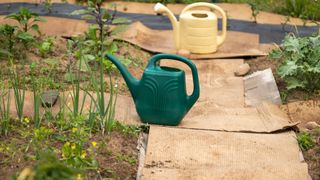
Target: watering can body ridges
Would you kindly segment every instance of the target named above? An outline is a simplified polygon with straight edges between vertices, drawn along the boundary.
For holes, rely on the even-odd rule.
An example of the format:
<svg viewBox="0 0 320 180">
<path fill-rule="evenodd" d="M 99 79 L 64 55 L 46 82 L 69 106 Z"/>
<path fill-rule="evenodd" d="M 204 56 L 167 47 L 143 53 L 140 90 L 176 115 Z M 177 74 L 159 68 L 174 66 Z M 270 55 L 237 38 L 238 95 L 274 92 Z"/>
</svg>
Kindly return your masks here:
<svg viewBox="0 0 320 180">
<path fill-rule="evenodd" d="M 203 54 L 216 52 L 218 48 L 224 41 L 226 37 L 227 18 L 225 13 L 220 7 L 210 3 L 205 3 L 202 2 L 198 3 L 194 3 L 187 6 L 183 9 L 181 13 L 178 21 L 170 10 L 166 7 L 160 3 L 156 3 L 154 10 L 159 13 L 166 13 L 171 21 L 173 27 L 174 35 L 175 46 L 176 50 L 184 49 L 189 51 L 192 53 L 198 53 Z M 218 35 L 218 19 L 215 13 L 211 11 L 195 9 L 199 7 L 206 7 L 217 11 L 221 14 L 222 18 L 222 28 L 221 35 Z"/>
<path fill-rule="evenodd" d="M 200 90 L 199 87 L 199 81 L 197 71 L 195 65 L 189 60 L 181 56 L 170 54 L 160 54 L 152 57 L 143 74 L 141 80 L 136 80 L 118 60 L 113 55 L 107 55 L 106 57 L 113 62 L 120 71 L 124 78 L 132 95 L 136 108 L 136 110 L 143 123 L 166 125 L 174 126 L 179 124 L 183 118 L 199 97 Z M 184 62 L 192 69 L 194 88 L 192 95 L 188 96 L 186 91 L 185 72 L 177 68 L 161 66 L 157 65 L 157 62 L 162 59 L 172 59 Z"/>
</svg>

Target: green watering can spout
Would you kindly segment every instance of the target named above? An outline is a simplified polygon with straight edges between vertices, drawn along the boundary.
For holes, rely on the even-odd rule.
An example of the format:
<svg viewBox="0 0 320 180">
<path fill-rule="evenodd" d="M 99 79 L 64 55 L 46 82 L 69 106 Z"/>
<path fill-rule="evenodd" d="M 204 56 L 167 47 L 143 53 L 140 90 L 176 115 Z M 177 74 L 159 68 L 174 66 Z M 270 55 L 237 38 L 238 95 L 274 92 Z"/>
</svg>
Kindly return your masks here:
<svg viewBox="0 0 320 180">
<path fill-rule="evenodd" d="M 128 87 L 133 98 L 134 100 L 136 97 L 137 88 L 139 84 L 139 80 L 135 79 L 129 72 L 125 66 L 116 58 L 113 56 L 109 54 L 107 54 L 106 57 L 108 59 L 118 68 L 124 79 Z"/>
</svg>

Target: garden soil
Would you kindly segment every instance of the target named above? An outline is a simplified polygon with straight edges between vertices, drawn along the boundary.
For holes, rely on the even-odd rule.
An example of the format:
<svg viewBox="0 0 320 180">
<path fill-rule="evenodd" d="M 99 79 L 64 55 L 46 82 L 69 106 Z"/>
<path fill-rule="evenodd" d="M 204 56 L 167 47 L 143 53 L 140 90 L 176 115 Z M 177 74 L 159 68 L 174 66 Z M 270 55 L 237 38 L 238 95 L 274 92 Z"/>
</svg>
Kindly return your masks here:
<svg viewBox="0 0 320 180">
<path fill-rule="evenodd" d="M 309 100 L 307 101 L 303 101 L 289 102 L 289 103 L 285 105 L 287 107 L 288 113 L 290 117 L 293 121 L 300 121 L 299 128 L 304 129 L 305 129 L 304 125 L 308 122 L 313 121 L 318 122 L 316 123 L 320 124 L 320 104 L 319 100 Z"/>
</svg>

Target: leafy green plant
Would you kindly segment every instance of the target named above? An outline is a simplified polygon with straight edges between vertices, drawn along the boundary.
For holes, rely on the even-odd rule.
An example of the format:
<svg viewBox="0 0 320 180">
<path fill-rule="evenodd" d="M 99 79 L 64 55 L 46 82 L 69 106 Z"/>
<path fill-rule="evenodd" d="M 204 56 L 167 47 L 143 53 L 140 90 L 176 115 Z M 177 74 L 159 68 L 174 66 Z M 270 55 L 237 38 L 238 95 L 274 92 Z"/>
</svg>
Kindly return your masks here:
<svg viewBox="0 0 320 180">
<path fill-rule="evenodd" d="M 20 7 L 20 9 L 17 13 L 13 13 L 5 17 L 7 18 L 15 20 L 19 23 L 19 28 L 16 33 L 17 40 L 22 43 L 25 50 L 26 51 L 28 50 L 35 40 L 33 36 L 29 31 L 32 30 L 36 32 L 40 35 L 41 34 L 38 23 L 36 22 L 45 22 L 45 19 L 42 18 L 37 14 L 24 7 Z M 26 58 L 24 53 L 24 59 Z"/>
<path fill-rule="evenodd" d="M 305 4 L 306 0 L 286 0 L 285 3 L 286 6 L 285 7 L 286 9 L 290 14 L 291 15 L 295 17 L 299 17 L 302 16 L 305 10 Z"/>
<path fill-rule="evenodd" d="M 95 20 L 98 26 L 96 27 L 91 27 L 87 35 L 90 37 L 86 43 L 94 47 L 95 58 L 99 63 L 99 78 L 98 82 L 92 73 L 91 78 L 96 93 L 96 97 L 94 101 L 93 95 L 89 95 L 93 100 L 99 115 L 100 125 L 103 135 L 106 132 L 112 131 L 111 130 L 114 118 L 115 107 L 116 97 L 114 99 L 114 93 L 110 71 L 113 69 L 109 61 L 109 66 L 106 66 L 106 62 L 104 62 L 104 54 L 110 49 L 115 49 L 115 45 L 110 37 L 113 32 L 117 32 L 117 30 L 110 31 L 110 27 L 107 23 L 113 23 L 123 22 L 123 20 L 115 19 L 116 8 L 114 6 L 114 13 L 112 14 L 106 9 L 102 8 L 102 0 L 88 0 L 88 5 L 87 9 L 83 9 L 79 10 L 73 12 L 72 15 L 82 15 L 82 18 L 87 19 L 91 19 Z M 106 105 L 105 100 L 105 95 L 104 72 L 105 68 L 109 72 L 110 86 L 110 92 L 109 101 Z"/>
<path fill-rule="evenodd" d="M 29 46 L 30 45 L 34 42 L 34 38 L 33 37 L 30 33 L 21 31 L 18 30 L 18 27 L 9 25 L 7 24 L 3 24 L 5 25 L 0 25 L 0 40 L 4 43 L 1 43 L 0 48 L 0 55 L 1 55 L 8 58 L 17 57 L 25 57 L 25 53 Z M 21 45 L 23 45 L 24 49 L 21 49 Z"/>
<path fill-rule="evenodd" d="M 87 147 L 86 145 L 89 139 L 89 129 L 86 125 L 86 118 L 83 116 L 79 116 L 74 119 L 73 118 L 70 124 L 70 128 L 67 140 L 64 144 L 61 150 L 62 156 L 62 160 L 64 161 L 71 166 L 83 169 L 90 168 L 90 169 L 94 169 L 98 167 L 98 163 L 95 159 L 94 148 L 96 147 Z M 96 146 L 96 142 L 94 145 Z"/>
<path fill-rule="evenodd" d="M 2 53 L 7 55 L 8 56 L 12 56 L 14 54 L 14 50 L 15 36 L 16 26 L 12 26 L 7 24 L 2 24 L 4 25 L 0 25 L 0 33 L 2 37 L 0 38 L 4 41 L 3 44 L 5 45 L 5 49 L 2 49 Z"/>
<path fill-rule="evenodd" d="M 221 0 L 218 2 L 237 3 L 249 3 L 253 2 L 257 4 L 257 6 L 260 10 L 278 13 L 281 14 L 288 16 L 292 16 L 301 18 L 306 19 L 315 20 L 319 20 L 320 18 L 320 4 L 318 0 L 282 0 L 278 1 L 270 0 Z"/>
<path fill-rule="evenodd" d="M 47 139 L 52 135 L 53 131 L 52 129 L 49 129 L 45 127 L 41 127 L 37 129 L 34 129 L 34 135 L 33 137 L 36 141 L 41 142 L 45 139 Z"/>
<path fill-rule="evenodd" d="M 77 177 L 81 177 L 81 171 L 75 168 L 72 168 L 66 165 L 58 159 L 57 160 L 56 154 L 50 151 L 45 151 L 41 152 L 39 161 L 37 163 L 34 168 L 26 168 L 22 170 L 17 179 L 31 179 L 40 180 L 40 179 L 44 180 L 61 179 L 66 179 L 75 180 L 79 178 Z"/>
<path fill-rule="evenodd" d="M 42 43 L 41 41 L 41 43 L 37 45 L 37 49 L 41 56 L 42 57 L 46 57 L 47 55 L 48 54 L 52 52 L 54 47 L 54 39 L 52 37 L 48 37 L 44 39 Z"/>
<path fill-rule="evenodd" d="M 306 151 L 313 147 L 315 144 L 314 140 L 313 140 L 311 135 L 308 133 L 303 132 L 303 133 L 298 134 L 297 138 L 300 148 L 304 151 Z"/>
<path fill-rule="evenodd" d="M 37 79 L 36 78 L 35 71 L 36 65 L 37 64 L 33 63 L 30 65 L 31 75 L 32 88 L 33 94 L 33 108 L 34 112 L 33 115 L 33 119 L 36 128 L 39 128 L 41 124 L 40 110 L 41 102 L 41 85 Z"/>
<path fill-rule="evenodd" d="M 251 14 L 254 19 L 254 22 L 257 23 L 257 16 L 259 13 L 260 12 L 259 7 L 255 1 L 251 1 L 253 2 L 249 2 L 249 3 L 251 10 Z"/>
<path fill-rule="evenodd" d="M 40 32 L 38 24 L 35 23 L 38 22 L 45 22 L 45 20 L 38 15 L 38 14 L 31 11 L 28 8 L 22 7 L 21 6 L 19 12 L 10 14 L 6 18 L 12 19 L 18 21 L 19 24 L 22 32 L 26 33 L 27 32 L 31 29 L 35 31 L 40 34 Z"/>
<path fill-rule="evenodd" d="M 0 95 L 0 119 L 1 117 L 0 124 L 0 131 L 3 135 L 7 136 L 8 132 L 9 132 L 10 116 L 10 90 L 6 89 L 5 88 L 2 84 L 1 86 Z"/>
<path fill-rule="evenodd" d="M 22 76 L 22 78 L 19 77 L 17 73 L 17 71 L 14 65 L 13 64 L 12 60 L 10 60 L 11 66 L 11 75 L 10 82 L 11 82 L 14 94 L 15 105 L 17 114 L 20 121 L 21 123 L 23 120 L 24 101 L 25 99 L 25 76 Z"/>
<path fill-rule="evenodd" d="M 133 136 L 137 136 L 142 130 L 139 126 L 133 125 L 127 125 L 123 124 L 118 121 L 114 121 L 116 122 L 112 125 L 114 126 L 113 129 L 118 131 L 126 135 Z"/>
<path fill-rule="evenodd" d="M 285 37 L 281 47 L 273 50 L 269 55 L 269 59 L 275 59 L 280 61 L 280 64 L 277 69 L 277 72 L 282 79 L 286 82 L 288 90 L 297 89 L 302 89 L 310 93 L 312 93 L 320 89 L 320 36 L 301 37 L 296 37 L 292 34 L 290 34 Z"/>
<path fill-rule="evenodd" d="M 52 11 L 52 5 L 51 1 L 53 0 L 44 0 L 43 3 L 45 10 L 49 13 L 53 12 Z"/>
</svg>

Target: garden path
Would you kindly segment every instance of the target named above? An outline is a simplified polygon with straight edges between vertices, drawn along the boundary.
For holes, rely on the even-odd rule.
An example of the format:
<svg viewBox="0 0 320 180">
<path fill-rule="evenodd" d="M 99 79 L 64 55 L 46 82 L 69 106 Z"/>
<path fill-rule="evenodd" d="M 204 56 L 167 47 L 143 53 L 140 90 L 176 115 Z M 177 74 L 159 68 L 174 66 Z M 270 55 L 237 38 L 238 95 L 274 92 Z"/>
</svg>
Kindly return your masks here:
<svg viewBox="0 0 320 180">
<path fill-rule="evenodd" d="M 308 179 L 308 169 L 307 164 L 303 162 L 303 158 L 297 143 L 295 133 L 287 128 L 295 125 L 289 119 L 277 106 L 265 103 L 257 107 L 245 107 L 244 103 L 243 80 L 233 75 L 234 68 L 243 63 L 243 60 L 222 60 L 194 61 L 198 68 L 201 86 L 201 95 L 199 100 L 187 115 L 178 127 L 158 126 L 151 125 L 150 129 L 145 160 L 140 179 L 255 179 Z M 192 82 L 187 70 L 187 84 Z M 226 83 L 229 78 L 238 80 L 237 82 L 233 81 Z M 172 64 L 172 62 L 166 61 L 161 64 Z M 188 89 L 193 89 L 188 84 Z"/>
</svg>

